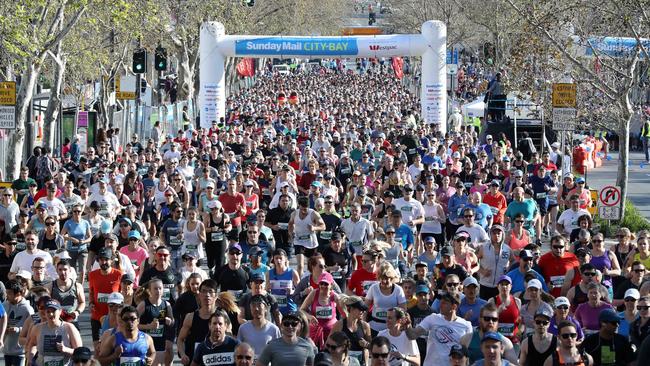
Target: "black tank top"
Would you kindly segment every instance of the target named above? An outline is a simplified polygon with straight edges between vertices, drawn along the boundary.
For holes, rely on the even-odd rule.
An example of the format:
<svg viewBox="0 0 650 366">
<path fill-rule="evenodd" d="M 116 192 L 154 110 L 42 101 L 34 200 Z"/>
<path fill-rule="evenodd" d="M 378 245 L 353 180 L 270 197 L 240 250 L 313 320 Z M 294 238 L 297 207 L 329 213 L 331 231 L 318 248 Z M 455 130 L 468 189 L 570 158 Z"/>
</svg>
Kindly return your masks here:
<svg viewBox="0 0 650 366">
<path fill-rule="evenodd" d="M 209 333 L 209 322 L 205 319 L 201 318 L 199 314 L 199 310 L 195 310 L 193 313 L 191 331 L 186 338 L 185 343 L 185 352 L 188 356 L 191 361 L 194 355 L 194 351 L 196 347 L 197 343 L 203 342 Z"/>
<path fill-rule="evenodd" d="M 546 351 L 540 353 L 536 348 L 532 340 L 533 336 L 532 334 L 528 336 L 528 354 L 526 360 L 526 366 L 543 366 L 546 359 L 556 350 L 557 346 L 557 337 L 552 335 L 552 339 L 550 345 Z"/>
<path fill-rule="evenodd" d="M 219 228 L 219 232 L 223 232 L 225 220 L 223 215 L 226 215 L 222 213 L 222 217 L 220 223 L 216 223 L 213 218 L 213 216 L 210 212 L 209 216 L 210 220 L 210 228 Z M 210 232 L 207 236 L 207 240 L 212 243 L 213 242 L 212 237 L 213 232 Z M 224 241 L 226 237 L 224 233 L 222 241 L 223 239 Z"/>
<path fill-rule="evenodd" d="M 571 305 L 572 309 L 572 312 L 574 312 L 578 305 L 579 305 L 588 301 L 588 295 L 582 290 L 581 289 L 580 284 L 579 284 L 575 286 L 574 297 Z"/>
<path fill-rule="evenodd" d="M 153 323 L 154 319 L 158 319 L 159 323 L 158 329 L 145 330 L 144 332 L 148 334 L 152 337 L 156 351 L 163 351 L 165 348 L 165 325 L 164 318 L 170 314 L 166 314 L 168 302 L 164 300 L 159 305 L 155 305 L 150 302 L 148 298 L 144 298 L 145 306 L 144 311 L 140 318 L 140 324 L 148 324 Z"/>
<path fill-rule="evenodd" d="M 364 338 L 363 328 L 360 321 L 358 320 L 357 329 L 354 333 L 349 329 L 348 324 L 347 318 L 345 318 L 342 330 L 350 340 L 351 344 L 350 345 L 350 351 L 362 351 L 364 348 L 360 346 L 359 341 Z"/>
</svg>

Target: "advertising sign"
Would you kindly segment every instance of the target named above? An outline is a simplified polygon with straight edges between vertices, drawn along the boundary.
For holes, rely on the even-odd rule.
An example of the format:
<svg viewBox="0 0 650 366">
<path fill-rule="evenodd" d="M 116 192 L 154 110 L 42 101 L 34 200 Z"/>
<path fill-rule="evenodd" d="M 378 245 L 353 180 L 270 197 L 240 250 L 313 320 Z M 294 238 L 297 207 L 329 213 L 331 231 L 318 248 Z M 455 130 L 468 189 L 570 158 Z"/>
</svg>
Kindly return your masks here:
<svg viewBox="0 0 650 366">
<path fill-rule="evenodd" d="M 574 131 L 576 128 L 576 108 L 553 108 L 553 130 L 558 131 Z"/>
<path fill-rule="evenodd" d="M 440 112 L 443 107 L 442 103 L 443 101 L 443 94 L 446 94 L 446 85 L 442 84 L 425 84 L 423 89 L 422 96 L 423 110 L 422 112 L 425 120 L 430 124 L 440 124 L 446 122 L 440 120 Z"/>
<path fill-rule="evenodd" d="M 356 55 L 358 51 L 357 38 L 352 38 L 320 37 L 317 39 L 312 39 L 285 37 L 265 37 L 260 38 L 237 40 L 235 46 L 235 52 L 237 56 L 252 55 L 286 55 L 323 56 L 339 56 Z"/>
<path fill-rule="evenodd" d="M 552 106 L 555 108 L 567 108 L 565 107 L 576 108 L 576 93 L 577 89 L 576 84 L 572 83 L 554 83 L 552 87 Z"/>
<path fill-rule="evenodd" d="M 15 112 L 16 106 L 0 106 L 0 129 L 16 129 L 15 116 Z"/>
<path fill-rule="evenodd" d="M 0 105 L 4 105 L 15 106 L 16 104 L 16 83 L 12 81 L 7 82 L 0 82 Z"/>
</svg>

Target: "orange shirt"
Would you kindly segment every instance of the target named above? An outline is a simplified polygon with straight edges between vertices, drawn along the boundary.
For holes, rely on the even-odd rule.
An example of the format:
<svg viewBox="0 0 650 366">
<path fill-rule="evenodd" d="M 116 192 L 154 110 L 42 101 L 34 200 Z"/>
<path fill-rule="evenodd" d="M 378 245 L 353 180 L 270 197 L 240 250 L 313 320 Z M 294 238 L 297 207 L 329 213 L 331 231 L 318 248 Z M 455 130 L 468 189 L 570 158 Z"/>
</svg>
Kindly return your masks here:
<svg viewBox="0 0 650 366">
<path fill-rule="evenodd" d="M 94 306 L 91 312 L 91 319 L 94 320 L 100 321 L 101 317 L 108 314 L 108 308 L 107 301 L 110 294 L 114 292 L 119 292 L 122 273 L 119 269 L 111 268 L 111 272 L 106 275 L 101 273 L 101 269 L 97 269 L 89 273 L 88 281 L 89 283 L 89 289 L 92 296 L 91 302 Z"/>
<path fill-rule="evenodd" d="M 504 216 L 508 206 L 507 201 L 503 193 L 499 192 L 493 195 L 487 190 L 483 196 L 483 203 L 489 205 L 493 215 L 493 224 L 504 224 Z"/>
</svg>

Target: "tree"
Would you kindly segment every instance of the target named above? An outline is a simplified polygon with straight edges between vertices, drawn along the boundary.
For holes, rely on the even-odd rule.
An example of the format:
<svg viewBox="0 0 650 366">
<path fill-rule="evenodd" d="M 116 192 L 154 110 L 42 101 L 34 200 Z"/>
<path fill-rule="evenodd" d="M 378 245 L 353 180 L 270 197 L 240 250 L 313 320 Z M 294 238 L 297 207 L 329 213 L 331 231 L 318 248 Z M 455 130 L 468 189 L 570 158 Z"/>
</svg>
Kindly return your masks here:
<svg viewBox="0 0 650 366">
<path fill-rule="evenodd" d="M 646 60 L 650 60 L 648 50 L 642 39 L 650 36 L 650 23 L 647 11 L 650 7 L 650 1 L 644 0 L 601 1 L 579 0 L 572 0 L 560 2 L 539 2 L 519 0 L 506 0 L 510 6 L 540 37 L 544 38 L 550 47 L 557 51 L 566 65 L 566 75 L 572 77 L 578 84 L 581 92 L 584 87 L 598 91 L 592 102 L 593 106 L 606 101 L 609 110 L 619 117 L 616 130 L 619 138 L 619 167 L 617 177 L 617 183 L 622 189 L 622 201 L 625 202 L 627 195 L 630 123 L 634 110 L 634 106 L 631 101 L 631 93 L 639 84 L 639 64 L 643 55 Z M 631 49 L 607 50 L 597 47 L 603 36 L 630 37 L 636 41 Z M 584 57 L 585 50 L 592 50 L 594 58 Z"/>
<path fill-rule="evenodd" d="M 7 173 L 8 179 L 15 179 L 18 175 L 23 156 L 23 148 L 25 136 L 25 125 L 36 82 L 48 53 L 60 43 L 77 23 L 86 9 L 87 3 L 83 1 L 62 0 L 58 1 L 34 1 L 5 2 L 0 22 L 11 29 L 4 34 L 3 44 L 6 48 L 6 62 L 10 63 L 21 73 L 17 94 L 16 113 L 16 129 L 9 139 L 9 157 L 6 165 L 11 169 Z M 67 11 L 72 15 L 69 21 L 64 22 L 64 15 Z"/>
</svg>

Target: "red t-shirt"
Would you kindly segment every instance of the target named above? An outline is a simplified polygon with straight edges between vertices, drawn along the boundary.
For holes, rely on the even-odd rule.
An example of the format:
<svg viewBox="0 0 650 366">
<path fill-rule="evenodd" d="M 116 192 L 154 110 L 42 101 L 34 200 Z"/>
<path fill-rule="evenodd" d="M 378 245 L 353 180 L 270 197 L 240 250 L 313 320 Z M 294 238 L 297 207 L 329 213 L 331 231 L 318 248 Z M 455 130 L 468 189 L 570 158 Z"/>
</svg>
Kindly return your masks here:
<svg viewBox="0 0 650 366">
<path fill-rule="evenodd" d="M 227 193 L 224 193 L 219 196 L 219 200 L 222 204 L 224 212 L 229 215 L 231 222 L 234 227 L 241 226 L 241 218 L 240 213 L 238 207 L 245 207 L 245 199 L 244 195 L 240 193 L 236 193 L 235 195 L 231 195 Z"/>
<path fill-rule="evenodd" d="M 93 296 L 91 302 L 94 306 L 91 312 L 91 319 L 94 320 L 100 321 L 102 316 L 107 315 L 109 310 L 107 303 L 108 297 L 112 292 L 119 292 L 122 273 L 119 269 L 111 268 L 111 272 L 106 275 L 101 274 L 101 269 L 97 269 L 89 273 L 88 279 L 90 292 Z"/>
<path fill-rule="evenodd" d="M 504 195 L 498 191 L 496 195 L 492 195 L 488 190 L 483 196 L 483 203 L 489 205 L 493 215 L 493 224 L 504 224 L 504 215 L 506 211 L 507 207 L 507 201 Z"/>
<path fill-rule="evenodd" d="M 541 255 L 538 265 L 542 272 L 547 283 L 554 285 L 550 294 L 559 298 L 565 275 L 569 269 L 579 266 L 579 262 L 577 258 L 574 254 L 567 252 L 560 258 L 556 256 L 551 252 Z"/>
<path fill-rule="evenodd" d="M 367 291 L 371 285 L 377 282 L 377 274 L 369 272 L 362 268 L 353 272 L 351 276 L 348 284 L 348 288 L 355 293 L 356 296 L 365 297 Z"/>
</svg>

